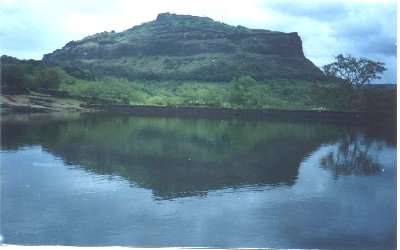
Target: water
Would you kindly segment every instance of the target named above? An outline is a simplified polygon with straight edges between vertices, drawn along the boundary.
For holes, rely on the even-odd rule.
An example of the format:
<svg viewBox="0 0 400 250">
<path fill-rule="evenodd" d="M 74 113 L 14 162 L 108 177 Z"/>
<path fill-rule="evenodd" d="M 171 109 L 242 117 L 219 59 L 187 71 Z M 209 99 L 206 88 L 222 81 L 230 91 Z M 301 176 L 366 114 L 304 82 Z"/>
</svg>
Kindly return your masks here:
<svg viewBox="0 0 400 250">
<path fill-rule="evenodd" d="M 1 136 L 1 232 L 5 244 L 94 246 L 181 247 L 225 247 L 326 248 L 396 248 L 396 133 L 394 127 L 361 126 L 353 124 L 332 124 L 278 121 L 204 118 L 107 117 L 96 115 L 59 115 L 55 116 L 27 116 L 3 117 Z"/>
</svg>

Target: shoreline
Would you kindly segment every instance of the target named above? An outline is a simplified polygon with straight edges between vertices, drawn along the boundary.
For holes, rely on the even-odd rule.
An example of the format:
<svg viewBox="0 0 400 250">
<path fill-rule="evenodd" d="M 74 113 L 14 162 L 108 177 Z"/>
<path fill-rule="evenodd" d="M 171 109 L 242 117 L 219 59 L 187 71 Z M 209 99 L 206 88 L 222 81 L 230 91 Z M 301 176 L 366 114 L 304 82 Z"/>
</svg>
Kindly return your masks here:
<svg viewBox="0 0 400 250">
<path fill-rule="evenodd" d="M 121 115 L 171 117 L 184 117 L 243 118 L 272 119 L 329 121 L 350 122 L 396 122 L 397 118 L 396 112 L 374 112 L 352 111 L 312 110 L 295 110 L 273 109 L 240 109 L 216 107 L 210 107 L 200 106 L 196 107 L 140 105 L 134 105 L 106 103 L 101 104 L 97 103 L 91 103 L 87 104 L 85 101 L 70 97 L 59 97 L 49 94 L 32 92 L 20 95 L 1 95 L 1 116 L 5 116 L 17 114 L 38 114 L 61 113 L 90 113 L 97 112 L 106 113 L 110 115 L 120 114 Z"/>
</svg>

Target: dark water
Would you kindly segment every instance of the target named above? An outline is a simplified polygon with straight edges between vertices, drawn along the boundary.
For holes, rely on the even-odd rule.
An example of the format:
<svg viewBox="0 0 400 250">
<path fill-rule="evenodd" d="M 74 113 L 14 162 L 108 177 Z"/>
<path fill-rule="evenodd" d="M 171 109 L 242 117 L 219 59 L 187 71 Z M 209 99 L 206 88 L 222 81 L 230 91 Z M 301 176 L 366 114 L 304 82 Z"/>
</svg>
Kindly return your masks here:
<svg viewBox="0 0 400 250">
<path fill-rule="evenodd" d="M 396 127 L 255 120 L 200 118 L 103 117 L 96 115 L 59 116 L 23 116 L 2 118 L 1 143 L 1 234 L 6 244 L 98 246 L 113 245 L 152 247 L 171 246 L 194 247 L 356 248 L 394 248 L 396 244 Z"/>
</svg>

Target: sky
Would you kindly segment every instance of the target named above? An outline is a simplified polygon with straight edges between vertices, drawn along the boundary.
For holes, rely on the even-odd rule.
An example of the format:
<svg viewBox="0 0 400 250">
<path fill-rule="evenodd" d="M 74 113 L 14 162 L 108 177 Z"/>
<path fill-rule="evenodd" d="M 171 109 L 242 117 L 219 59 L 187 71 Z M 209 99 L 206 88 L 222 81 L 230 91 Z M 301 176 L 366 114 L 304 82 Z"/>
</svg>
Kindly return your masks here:
<svg viewBox="0 0 400 250">
<path fill-rule="evenodd" d="M 0 0 L 0 54 L 4 54 L 22 59 L 41 59 L 43 55 L 63 47 L 69 41 L 81 39 L 99 32 L 113 30 L 120 32 L 142 23 L 154 20 L 158 13 L 171 13 L 204 16 L 235 26 L 240 25 L 250 28 L 263 29 L 286 32 L 298 32 L 302 40 L 304 53 L 306 57 L 319 67 L 334 61 L 337 54 L 349 54 L 358 58 L 362 57 L 385 63 L 388 70 L 382 75 L 382 79 L 373 81 L 376 83 L 396 83 L 397 69 L 397 5 L 395 0 L 378 1 L 342 0 L 332 1 L 294 0 L 218 0 L 145 0 Z"/>
</svg>

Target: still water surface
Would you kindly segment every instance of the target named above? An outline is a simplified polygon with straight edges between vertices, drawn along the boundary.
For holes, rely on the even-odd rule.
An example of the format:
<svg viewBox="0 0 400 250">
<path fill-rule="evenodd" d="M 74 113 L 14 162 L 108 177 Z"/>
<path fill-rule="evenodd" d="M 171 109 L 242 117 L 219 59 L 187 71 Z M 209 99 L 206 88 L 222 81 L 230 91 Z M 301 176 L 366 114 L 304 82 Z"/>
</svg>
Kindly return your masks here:
<svg viewBox="0 0 400 250">
<path fill-rule="evenodd" d="M 150 247 L 174 246 L 205 247 L 347 248 L 380 247 L 396 247 L 396 133 L 394 127 L 361 126 L 352 124 L 330 124 L 280 121 L 202 118 L 108 117 L 97 115 L 19 116 L 2 118 L 1 143 L 1 234 L 6 244 L 100 246 L 110 245 Z"/>
</svg>

